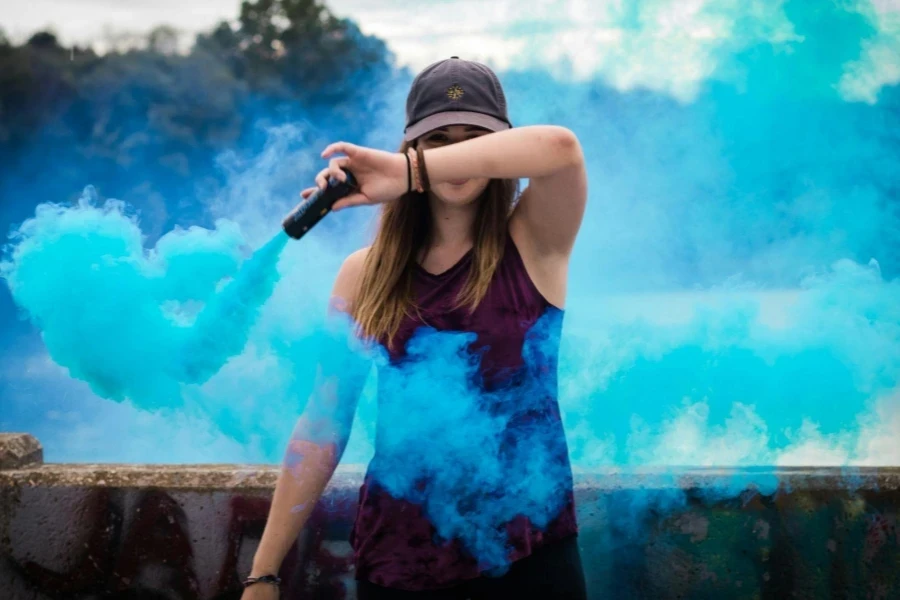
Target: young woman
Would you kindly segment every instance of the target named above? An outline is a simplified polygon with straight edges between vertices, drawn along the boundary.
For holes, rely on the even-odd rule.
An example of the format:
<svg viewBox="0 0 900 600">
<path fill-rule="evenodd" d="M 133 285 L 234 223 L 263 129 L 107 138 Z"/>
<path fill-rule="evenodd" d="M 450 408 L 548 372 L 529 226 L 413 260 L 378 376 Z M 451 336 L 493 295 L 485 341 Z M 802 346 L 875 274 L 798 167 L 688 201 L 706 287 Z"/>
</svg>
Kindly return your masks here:
<svg viewBox="0 0 900 600">
<path fill-rule="evenodd" d="M 359 510 L 351 538 L 356 560 L 357 595 L 360 600 L 399 598 L 586 598 L 585 586 L 578 548 L 571 470 L 556 397 L 556 362 L 570 256 L 586 203 L 586 175 L 581 147 L 573 132 L 558 126 L 511 127 L 504 92 L 495 74 L 487 66 L 453 57 L 427 67 L 414 80 L 407 101 L 407 124 L 400 152 L 392 153 L 341 142 L 329 145 L 322 154 L 330 163 L 315 179 L 320 188 L 332 177 L 345 181 L 345 168 L 356 176 L 360 189 L 336 204 L 334 210 L 365 204 L 382 204 L 380 225 L 373 244 L 350 255 L 341 267 L 334 288 L 331 305 L 351 318 L 360 337 L 384 347 L 389 364 L 402 364 L 408 341 L 424 326 L 440 332 L 468 332 L 475 335 L 470 351 L 478 354 L 483 403 L 494 402 L 493 390 L 504 389 L 505 407 L 490 406 L 485 410 L 506 411 L 509 425 L 500 448 L 515 446 L 518 433 L 540 429 L 548 457 L 564 475 L 551 505 L 561 507 L 539 526 L 521 515 L 496 525 L 505 531 L 508 567 L 502 575 L 488 571 L 464 543 L 442 539 L 420 502 L 392 495 L 373 472 L 383 440 L 393 425 L 378 417 L 374 458 L 361 490 Z M 244 600 L 277 598 L 275 574 L 329 480 L 344 450 L 367 366 L 342 364 L 321 367 L 316 390 L 294 433 L 244 595 Z M 545 331 L 543 351 L 523 358 L 529 333 L 540 322 Z M 528 178 L 528 187 L 516 198 L 520 178 Z M 379 389 L 379 407 L 386 401 Z M 421 439 L 424 448 L 435 440 Z M 305 198 L 317 188 L 302 191 Z"/>
</svg>

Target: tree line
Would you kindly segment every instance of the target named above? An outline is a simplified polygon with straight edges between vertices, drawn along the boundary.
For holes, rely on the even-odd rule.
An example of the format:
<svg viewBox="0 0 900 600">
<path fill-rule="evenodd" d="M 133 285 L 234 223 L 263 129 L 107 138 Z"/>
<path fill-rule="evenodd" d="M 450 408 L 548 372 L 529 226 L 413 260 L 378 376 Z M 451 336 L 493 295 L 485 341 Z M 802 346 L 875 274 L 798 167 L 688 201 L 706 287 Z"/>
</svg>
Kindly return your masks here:
<svg viewBox="0 0 900 600">
<path fill-rule="evenodd" d="M 223 149 L 252 149 L 261 142 L 256 124 L 262 118 L 275 122 L 299 120 L 332 136 L 359 140 L 371 124 L 363 115 L 382 109 L 383 90 L 399 73 L 383 40 L 363 34 L 353 21 L 337 17 L 315 0 L 249 0 L 242 3 L 238 18 L 197 35 L 188 52 L 177 52 L 177 32 L 166 26 L 154 28 L 141 47 L 99 54 L 89 47 L 63 46 L 52 32 L 42 31 L 15 45 L 0 30 L 0 209 L 4 228 L 27 217 L 37 202 L 71 200 L 87 183 L 95 186 L 104 197 L 117 197 L 147 208 L 159 203 L 180 206 L 179 219 L 202 213 L 202 207 L 193 206 L 199 185 L 208 191 L 225 182 L 212 163 Z"/>
</svg>

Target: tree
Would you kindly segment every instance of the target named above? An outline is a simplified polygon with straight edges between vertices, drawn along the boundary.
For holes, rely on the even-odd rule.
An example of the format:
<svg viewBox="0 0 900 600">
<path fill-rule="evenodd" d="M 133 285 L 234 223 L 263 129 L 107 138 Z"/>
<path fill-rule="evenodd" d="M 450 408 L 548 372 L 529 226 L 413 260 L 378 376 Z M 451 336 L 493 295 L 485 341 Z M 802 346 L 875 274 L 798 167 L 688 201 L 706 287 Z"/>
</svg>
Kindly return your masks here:
<svg viewBox="0 0 900 600">
<path fill-rule="evenodd" d="M 59 45 L 56 37 L 51 31 L 35 32 L 23 46 L 0 45 L 0 144 L 0 157 L 8 159 L 10 154 L 57 114 L 75 96 L 75 83 L 70 72 L 68 51 Z"/>
<path fill-rule="evenodd" d="M 178 31 L 162 25 L 140 39 L 106 32 L 107 52 L 99 56 L 89 49 L 62 47 L 52 31 L 37 32 L 23 45 L 0 44 L 0 165 L 0 204 L 17 206 L 13 221 L 26 217 L 31 207 L 13 197 L 60 201 L 76 197 L 86 184 L 93 184 L 102 196 L 120 198 L 142 210 L 145 229 L 151 238 L 177 223 L 198 222 L 206 208 L 199 202 L 224 184 L 226 175 L 216 168 L 216 158 L 224 149 L 252 153 L 264 139 L 256 123 L 301 121 L 306 125 L 304 141 L 312 144 L 317 137 L 363 139 L 372 120 L 364 117 L 379 106 L 377 88 L 390 83 L 393 72 L 384 42 L 361 34 L 353 22 L 334 18 L 324 7 L 309 0 L 260 0 L 244 2 L 234 27 L 225 21 L 198 37 L 188 54 L 178 53 Z"/>
<path fill-rule="evenodd" d="M 148 50 L 162 54 L 169 55 L 177 53 L 179 48 L 179 32 L 173 27 L 165 25 L 154 27 L 147 36 L 147 44 Z"/>
<path fill-rule="evenodd" d="M 362 92 L 355 83 L 358 78 L 369 79 L 383 73 L 389 62 L 386 45 L 379 39 L 363 35 L 352 21 L 337 18 L 315 0 L 257 0 L 242 2 L 239 20 L 240 26 L 236 35 L 245 60 L 246 72 L 242 74 L 254 88 L 296 97 L 305 103 L 355 101 Z"/>
<path fill-rule="evenodd" d="M 27 43 L 27 45 L 33 48 L 50 51 L 61 51 L 62 49 L 58 42 L 56 35 L 49 31 L 40 31 L 31 36 Z"/>
</svg>

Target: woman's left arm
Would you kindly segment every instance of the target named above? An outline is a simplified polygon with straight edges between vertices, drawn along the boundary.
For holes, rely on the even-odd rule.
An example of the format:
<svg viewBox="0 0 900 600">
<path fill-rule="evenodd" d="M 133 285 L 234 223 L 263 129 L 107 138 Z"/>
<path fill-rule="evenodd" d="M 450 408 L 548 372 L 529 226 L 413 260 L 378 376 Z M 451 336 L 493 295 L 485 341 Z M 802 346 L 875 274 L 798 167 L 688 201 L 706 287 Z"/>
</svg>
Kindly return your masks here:
<svg viewBox="0 0 900 600">
<path fill-rule="evenodd" d="M 587 191 L 586 174 L 581 146 L 573 132 L 560 126 L 538 125 L 511 129 L 480 136 L 460 142 L 424 150 L 425 163 L 430 184 L 472 178 L 529 179 L 529 186 L 522 194 L 512 217 L 516 227 L 524 229 L 535 250 L 545 257 L 568 257 L 583 217 Z M 361 190 L 334 204 L 334 211 L 349 206 L 379 203 L 395 199 L 406 191 L 408 182 L 406 159 L 399 153 L 392 153 L 343 142 L 329 144 L 322 153 L 323 158 L 330 158 L 329 167 L 318 174 L 316 181 L 319 187 L 324 187 L 329 176 L 343 181 L 346 177 L 340 168 L 347 168 L 356 175 Z M 338 152 L 347 156 L 332 158 Z"/>
<path fill-rule="evenodd" d="M 587 178 L 581 145 L 574 133 L 564 127 L 541 125 L 509 129 L 438 148 L 425 150 L 424 154 L 430 183 L 477 177 L 518 179 L 529 178 L 529 185 L 522 194 L 512 217 L 525 231 L 537 250 L 544 254 L 569 255 L 584 214 L 587 194 Z"/>
</svg>

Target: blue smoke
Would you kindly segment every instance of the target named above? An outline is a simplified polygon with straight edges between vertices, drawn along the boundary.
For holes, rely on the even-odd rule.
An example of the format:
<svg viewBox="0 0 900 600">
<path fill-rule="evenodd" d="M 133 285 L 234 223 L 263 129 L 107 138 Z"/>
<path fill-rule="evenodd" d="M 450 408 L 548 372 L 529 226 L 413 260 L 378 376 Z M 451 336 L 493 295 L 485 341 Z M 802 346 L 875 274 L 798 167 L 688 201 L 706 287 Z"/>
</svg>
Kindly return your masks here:
<svg viewBox="0 0 900 600">
<path fill-rule="evenodd" d="M 669 49 L 648 46 L 657 3 L 645 3 L 623 18 L 624 40 L 586 76 L 538 68 L 539 55 L 502 74 L 515 124 L 554 122 L 574 129 L 583 145 L 590 176 L 589 208 L 573 256 L 559 370 L 560 402 L 575 470 L 670 465 L 896 464 L 900 459 L 900 216 L 896 184 L 900 166 L 900 92 L 884 52 L 900 51 L 900 32 L 869 3 L 812 5 L 789 1 L 760 17 L 734 3 L 719 4 L 710 23 L 734 10 L 733 28 L 707 45 L 681 37 Z M 218 157 L 230 185 L 208 198 L 203 217 L 178 217 L 178 199 L 166 199 L 165 210 L 185 228 L 150 236 L 129 204 L 85 196 L 75 207 L 43 202 L 13 233 L 2 272 L 16 305 L 43 340 L 22 338 L 2 356 L 4 387 L 0 429 L 33 431 L 46 444 L 48 460 L 172 462 L 278 461 L 298 415 L 306 408 L 322 347 L 333 347 L 324 316 L 328 292 L 343 256 L 371 239 L 373 210 L 362 209 L 331 216 L 299 243 L 286 243 L 277 226 L 320 165 L 312 160 L 328 141 L 305 128 L 247 108 L 265 140 Z M 475 521 L 450 499 L 497 486 L 502 474 L 538 462 L 526 452 L 509 464 L 485 459 L 484 449 L 496 449 L 506 420 L 477 412 L 465 381 L 475 365 L 462 352 L 466 337 L 423 332 L 409 349 L 422 359 L 422 371 L 384 374 L 367 382 L 344 462 L 366 462 L 374 453 L 376 434 L 375 383 L 394 402 L 379 408 L 385 450 L 373 467 L 389 490 L 413 498 L 416 477 L 432 473 L 436 492 L 431 514 L 444 537 L 460 536 L 488 561 L 495 561 L 504 543 L 489 530 L 523 502 L 478 504 Z M 399 75 L 366 120 L 373 128 L 353 141 L 395 150 L 402 130 L 402 103 L 410 79 Z M 552 468 L 521 470 L 528 515 L 541 523 L 560 478 Z M 682 42 L 699 67 L 686 74 L 648 69 Z M 440 454 L 412 451 L 422 430 L 443 445 Z M 520 25 L 503 35 L 538 35 L 541 30 Z M 747 482 L 722 481 L 723 495 L 742 489 Z M 47 169 L 40 155 L 30 167 Z"/>
<path fill-rule="evenodd" d="M 173 231 L 160 238 L 151 253 L 144 250 L 138 225 L 123 214 L 123 203 L 109 201 L 99 208 L 92 189 L 88 189 L 75 207 L 40 205 L 34 218 L 25 221 L 14 236 L 10 260 L 0 266 L 16 304 L 25 308 L 32 323 L 42 331 L 43 340 L 55 362 L 68 370 L 71 377 L 85 381 L 97 395 L 120 402 L 128 397 L 138 408 L 174 407 L 183 403 L 178 384 L 200 384 L 214 376 L 228 359 L 241 353 L 261 305 L 268 300 L 277 281 L 276 260 L 289 239 L 283 232 L 248 258 L 242 256 L 242 238 L 235 224 L 223 221 L 216 230 L 193 228 Z"/>
<path fill-rule="evenodd" d="M 474 334 L 438 332 L 424 327 L 407 344 L 407 355 L 399 365 L 390 365 L 384 352 L 377 358 L 379 395 L 375 456 L 369 468 L 369 476 L 392 495 L 422 506 L 425 514 L 435 524 L 440 540 L 460 540 L 487 568 L 503 568 L 507 554 L 506 532 L 497 527 L 522 515 L 543 529 L 559 512 L 572 484 L 561 427 L 554 426 L 549 400 L 556 396 L 556 380 L 541 376 L 541 368 L 553 364 L 556 358 L 546 356 L 546 349 L 558 346 L 560 313 L 551 311 L 534 325 L 524 347 L 525 366 L 507 383 L 485 393 L 479 372 L 479 357 L 466 349 L 476 340 Z"/>
</svg>

